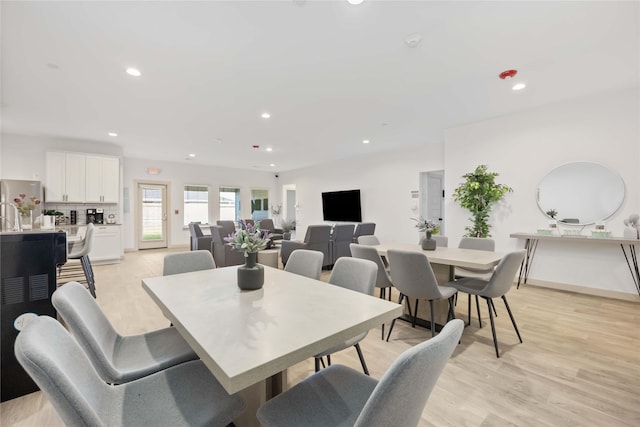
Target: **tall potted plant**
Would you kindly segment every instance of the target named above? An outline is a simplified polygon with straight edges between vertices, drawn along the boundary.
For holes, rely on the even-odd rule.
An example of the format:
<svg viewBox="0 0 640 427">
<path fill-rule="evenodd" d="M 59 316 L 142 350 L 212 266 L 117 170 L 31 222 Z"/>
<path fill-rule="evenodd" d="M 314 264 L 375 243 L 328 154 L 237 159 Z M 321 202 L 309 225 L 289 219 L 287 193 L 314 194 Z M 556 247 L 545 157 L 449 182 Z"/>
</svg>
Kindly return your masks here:
<svg viewBox="0 0 640 427">
<path fill-rule="evenodd" d="M 499 174 L 487 171 L 487 165 L 480 165 L 472 172 L 464 175 L 465 181 L 458 187 L 454 190 L 453 197 L 462 207 L 469 210 L 472 215 L 472 227 L 467 226 L 465 229 L 468 233 L 464 236 L 479 237 L 490 237 L 490 226 L 488 222 L 489 216 L 493 205 L 504 197 L 506 193 L 514 191 L 511 187 L 503 184 L 496 184 L 495 179 Z"/>
</svg>

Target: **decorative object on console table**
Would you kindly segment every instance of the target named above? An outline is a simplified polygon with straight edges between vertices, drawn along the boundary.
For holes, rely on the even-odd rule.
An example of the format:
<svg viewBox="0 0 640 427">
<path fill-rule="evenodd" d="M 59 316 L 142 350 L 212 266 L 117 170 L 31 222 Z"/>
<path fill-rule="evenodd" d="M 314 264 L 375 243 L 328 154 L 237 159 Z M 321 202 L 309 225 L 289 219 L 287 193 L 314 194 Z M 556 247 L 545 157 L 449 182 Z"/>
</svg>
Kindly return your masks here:
<svg viewBox="0 0 640 427">
<path fill-rule="evenodd" d="M 425 237 L 420 242 L 423 250 L 435 250 L 437 245 L 436 246 L 436 241 L 432 238 L 432 234 L 436 234 L 440 231 L 440 227 L 431 220 L 425 220 L 421 218 L 418 219 L 414 218 L 410 218 L 416 222 L 415 226 L 418 230 L 425 233 Z"/>
<path fill-rule="evenodd" d="M 500 174 L 488 172 L 486 165 L 480 165 L 472 172 L 464 175 L 465 181 L 454 190 L 453 197 L 455 201 L 459 202 L 460 206 L 470 211 L 472 215 L 473 227 L 464 227 L 468 233 L 464 237 L 482 237 L 480 238 L 492 237 L 489 233 L 490 227 L 488 220 L 493 205 L 504 197 L 506 193 L 514 191 L 507 185 L 495 183 L 495 178 Z"/>
<path fill-rule="evenodd" d="M 631 214 L 628 218 L 624 220 L 625 228 L 623 234 L 624 238 L 635 239 L 640 239 L 640 215 L 636 214 Z"/>
<path fill-rule="evenodd" d="M 238 267 L 237 274 L 237 284 L 240 289 L 245 290 L 256 290 L 262 288 L 264 281 L 264 267 L 256 262 L 258 252 L 267 248 L 271 241 L 272 235 L 266 231 L 260 230 L 259 226 L 252 225 L 243 221 L 243 227 L 235 232 L 224 238 L 228 245 L 239 251 L 243 252 L 245 257 L 245 264 Z"/>
</svg>

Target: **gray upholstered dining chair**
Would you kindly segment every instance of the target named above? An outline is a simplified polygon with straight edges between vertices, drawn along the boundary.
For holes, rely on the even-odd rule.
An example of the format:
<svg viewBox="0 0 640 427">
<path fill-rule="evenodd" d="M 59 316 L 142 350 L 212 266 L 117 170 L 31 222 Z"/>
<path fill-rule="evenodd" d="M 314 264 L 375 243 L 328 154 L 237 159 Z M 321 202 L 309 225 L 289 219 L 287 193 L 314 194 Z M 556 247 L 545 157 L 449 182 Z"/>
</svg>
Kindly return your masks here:
<svg viewBox="0 0 640 427">
<path fill-rule="evenodd" d="M 375 231 L 376 224 L 374 223 L 358 223 L 360 224 L 356 224 L 353 237 L 353 242 L 358 242 L 358 238 L 361 236 L 368 235 L 374 235 Z"/>
<path fill-rule="evenodd" d="M 199 360 L 186 362 L 121 385 L 109 385 L 102 380 L 83 351 L 61 324 L 51 317 L 41 316 L 30 321 L 18 335 L 14 348 L 17 360 L 52 403 L 65 425 L 74 426 L 147 426 L 226 425 L 243 412 L 246 403 L 237 395 L 229 396 L 204 364 Z"/>
<path fill-rule="evenodd" d="M 495 307 L 492 301 L 493 298 L 502 298 L 520 343 L 523 342 L 512 313 L 506 298 L 506 293 L 512 288 L 516 274 L 524 258 L 526 251 L 522 250 L 509 253 L 503 258 L 495 269 L 490 279 L 486 280 L 480 278 L 470 277 L 460 279 L 450 283 L 449 286 L 456 288 L 459 292 L 463 292 L 469 294 L 469 301 L 472 295 L 479 296 L 487 301 L 494 345 L 497 357 L 500 358 L 499 353 L 493 315 Z M 469 302 L 468 314 L 470 323 L 471 307 Z"/>
<path fill-rule="evenodd" d="M 333 365 L 314 374 L 284 393 L 275 397 L 267 402 L 258 410 L 257 417 L 263 427 L 315 427 L 338 426 L 373 427 L 391 426 L 398 427 L 413 427 L 417 426 L 425 406 L 434 387 L 447 362 L 453 353 L 465 326 L 461 320 L 452 320 L 444 326 L 440 334 L 407 350 L 396 359 L 379 381 L 345 366 Z"/>
<path fill-rule="evenodd" d="M 319 280 L 321 275 L 322 267 L 324 256 L 322 252 L 303 249 L 297 249 L 292 252 L 289 258 L 289 262 L 285 265 L 284 269 L 285 271 L 300 275 L 317 280 Z"/>
<path fill-rule="evenodd" d="M 94 299 L 90 297 L 82 285 L 76 282 L 69 282 L 58 288 L 52 295 L 52 303 L 104 381 L 111 384 L 125 383 L 181 363 L 198 358 L 186 341 L 182 338 L 175 328 L 166 328 L 140 335 L 122 336 L 117 333 Z"/>
<path fill-rule="evenodd" d="M 367 245 L 371 246 L 380 244 L 380 242 L 377 236 L 371 235 L 365 235 L 363 236 L 359 236 L 357 239 L 357 243 L 361 245 Z"/>
<path fill-rule="evenodd" d="M 387 297 L 389 301 L 391 301 L 393 284 L 387 270 L 382 258 L 379 254 L 376 248 L 367 245 L 351 243 L 350 250 L 353 258 L 365 259 L 374 262 L 377 267 L 377 272 L 375 286 L 380 289 L 380 298 L 384 298 Z M 381 331 L 382 335 L 382 339 L 384 339 L 385 324 L 382 324 Z"/>
<path fill-rule="evenodd" d="M 59 283 L 69 281 L 77 281 L 81 283 L 86 283 L 89 291 L 94 298 L 96 298 L 95 277 L 89 255 L 92 249 L 95 230 L 94 224 L 90 223 L 86 227 L 85 235 L 81 243 L 74 244 L 69 252 L 67 256 L 67 260 L 79 260 L 80 265 L 73 265 L 70 261 L 65 265 L 59 267 L 57 282 Z"/>
<path fill-rule="evenodd" d="M 381 241 L 380 243 L 379 238 L 373 235 L 365 235 L 363 236 L 359 236 L 357 239 L 357 243 L 363 245 L 367 245 L 371 246 L 380 245 Z M 381 256 L 382 261 L 387 269 L 389 268 L 388 262 L 385 256 Z"/>
<path fill-rule="evenodd" d="M 495 240 L 488 238 L 463 237 L 459 243 L 458 248 L 469 249 L 495 252 Z M 488 280 L 493 272 L 494 268 L 484 270 L 479 269 L 455 267 L 455 278 L 459 279 L 465 277 L 473 277 Z M 475 297 L 479 326 L 482 329 L 482 324 L 479 300 L 478 296 Z M 468 309 L 471 310 L 471 294 L 468 297 Z M 494 314 L 498 315 L 491 302 L 490 306 L 494 313 Z"/>
<path fill-rule="evenodd" d="M 217 268 L 213 257 L 210 251 L 204 250 L 199 250 L 195 251 L 175 253 L 165 255 L 163 262 L 163 276 L 202 270 L 212 269 Z"/>
<path fill-rule="evenodd" d="M 420 299 L 428 300 L 430 305 L 430 325 L 432 336 L 436 334 L 434 300 L 448 300 L 449 307 L 448 318 L 455 318 L 453 307 L 453 298 L 458 290 L 450 286 L 452 282 L 445 285 L 439 285 L 426 255 L 422 252 L 388 249 L 387 254 L 390 266 L 391 279 L 394 285 L 401 293 L 400 304 L 403 298 L 407 298 L 407 302 L 410 312 L 410 298 L 416 299 L 413 315 L 413 327 L 415 325 L 418 309 L 418 303 Z M 388 341 L 397 319 L 393 319 L 386 341 Z"/>
<path fill-rule="evenodd" d="M 332 285 L 341 287 L 369 295 L 373 295 L 377 275 L 378 267 L 373 261 L 348 257 L 344 257 L 337 260 L 329 279 L 328 283 Z M 316 373 L 320 368 L 320 363 L 324 364 L 323 357 L 327 357 L 328 365 L 331 364 L 330 358 L 332 354 L 351 347 L 355 347 L 365 375 L 370 375 L 367 366 L 359 344 L 366 336 L 369 332 L 365 332 L 343 342 L 315 355 L 315 367 Z"/>
<path fill-rule="evenodd" d="M 439 247 L 448 247 L 448 238 L 447 236 L 437 235 L 432 235 L 432 239 L 436 241 L 436 246 Z"/>
<path fill-rule="evenodd" d="M 347 257 L 351 256 L 349 245 L 353 242 L 354 226 L 353 224 L 338 224 L 333 227 L 330 243 L 331 259 L 333 265 L 340 257 Z"/>
<path fill-rule="evenodd" d="M 306 249 L 315 250 L 323 253 L 324 255 L 322 267 L 331 265 L 330 242 L 331 226 L 327 225 L 309 225 L 307 229 L 304 241 L 282 241 L 281 248 L 281 258 L 283 265 L 286 265 L 292 252 L 298 249 Z"/>
</svg>

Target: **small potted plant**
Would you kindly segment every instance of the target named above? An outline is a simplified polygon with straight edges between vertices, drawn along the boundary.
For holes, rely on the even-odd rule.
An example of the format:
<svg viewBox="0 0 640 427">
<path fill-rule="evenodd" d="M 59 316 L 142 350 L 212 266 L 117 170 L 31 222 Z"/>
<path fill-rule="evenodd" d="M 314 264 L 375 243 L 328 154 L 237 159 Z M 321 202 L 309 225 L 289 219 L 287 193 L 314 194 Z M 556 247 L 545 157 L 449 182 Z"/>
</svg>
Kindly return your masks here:
<svg viewBox="0 0 640 427">
<path fill-rule="evenodd" d="M 224 238 L 228 245 L 236 250 L 244 253 L 245 259 L 245 264 L 238 267 L 238 271 L 237 275 L 238 281 L 238 286 L 243 290 L 254 290 L 259 289 L 263 286 L 264 280 L 264 269 L 262 265 L 257 264 L 257 253 L 267 248 L 271 242 L 272 234 L 265 230 L 261 230 L 258 225 L 254 225 L 243 222 L 243 227 L 235 232 Z"/>
<path fill-rule="evenodd" d="M 415 223 L 415 227 L 421 232 L 425 232 L 425 238 L 421 242 L 422 248 L 425 250 L 435 250 L 436 246 L 436 242 L 432 238 L 432 234 L 438 234 L 441 228 L 434 221 L 427 219 L 427 220 L 420 218 L 411 218 Z"/>
<path fill-rule="evenodd" d="M 295 220 L 284 220 L 283 222 L 282 220 L 281 228 L 283 232 L 283 240 L 290 240 L 291 238 L 291 232 L 295 227 Z"/>
</svg>

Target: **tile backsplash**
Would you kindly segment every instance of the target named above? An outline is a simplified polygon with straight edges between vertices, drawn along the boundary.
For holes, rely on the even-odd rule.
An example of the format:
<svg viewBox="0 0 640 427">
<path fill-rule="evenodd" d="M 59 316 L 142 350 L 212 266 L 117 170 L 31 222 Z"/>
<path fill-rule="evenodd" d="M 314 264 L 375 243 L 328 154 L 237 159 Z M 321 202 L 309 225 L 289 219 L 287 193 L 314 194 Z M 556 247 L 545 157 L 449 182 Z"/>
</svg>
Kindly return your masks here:
<svg viewBox="0 0 640 427">
<path fill-rule="evenodd" d="M 77 210 L 77 224 L 86 224 L 86 209 L 104 209 L 104 216 L 105 224 L 109 214 L 114 214 L 116 219 L 117 225 L 121 223 L 118 212 L 118 205 L 86 204 L 67 204 L 45 203 L 44 210 L 56 210 L 63 213 L 65 217 L 69 218 L 72 210 Z M 69 219 L 67 219 L 67 223 L 69 223 Z"/>
</svg>

